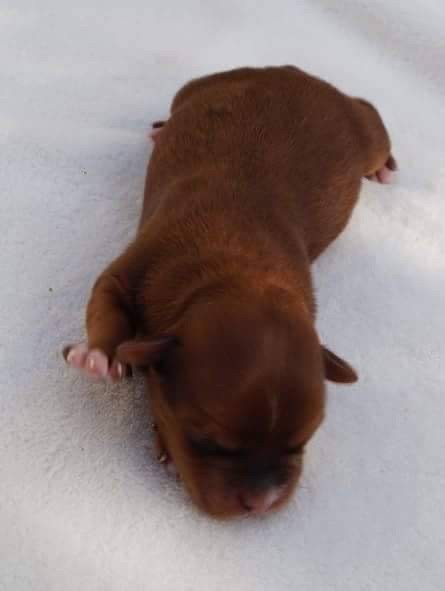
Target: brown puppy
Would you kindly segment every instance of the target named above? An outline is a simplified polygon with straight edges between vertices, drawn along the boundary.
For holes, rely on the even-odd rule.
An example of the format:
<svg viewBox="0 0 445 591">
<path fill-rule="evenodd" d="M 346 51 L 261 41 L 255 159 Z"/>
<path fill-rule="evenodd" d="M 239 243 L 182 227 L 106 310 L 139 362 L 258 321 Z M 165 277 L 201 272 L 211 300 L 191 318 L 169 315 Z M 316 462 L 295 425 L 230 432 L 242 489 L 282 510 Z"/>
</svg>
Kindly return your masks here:
<svg viewBox="0 0 445 591">
<path fill-rule="evenodd" d="M 181 89 L 173 101 L 170 120 L 156 123 L 155 146 L 148 170 L 141 223 L 135 241 L 101 275 L 94 286 L 87 312 L 88 343 L 70 348 L 66 353 L 68 362 L 94 376 L 121 378 L 129 364 L 144 368 L 164 458 L 168 453 L 196 504 L 211 515 L 227 518 L 248 512 L 259 513 L 280 507 L 289 499 L 301 473 L 303 448 L 323 420 L 325 401 L 325 379 L 347 383 L 358 379 L 352 367 L 320 345 L 314 325 L 315 305 L 309 265 L 344 228 L 355 205 L 364 176 L 386 183 L 395 167 L 386 130 L 376 110 L 364 100 L 350 98 L 329 85 L 291 66 L 278 68 L 240 69 L 194 80 Z"/>
</svg>

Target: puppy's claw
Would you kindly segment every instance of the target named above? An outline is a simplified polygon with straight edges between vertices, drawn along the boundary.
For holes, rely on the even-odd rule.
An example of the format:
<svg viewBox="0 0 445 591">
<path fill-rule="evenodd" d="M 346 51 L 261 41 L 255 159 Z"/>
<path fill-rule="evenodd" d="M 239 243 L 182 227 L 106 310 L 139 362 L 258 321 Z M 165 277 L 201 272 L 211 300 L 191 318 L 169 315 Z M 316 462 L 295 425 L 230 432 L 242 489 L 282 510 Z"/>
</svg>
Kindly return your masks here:
<svg viewBox="0 0 445 591">
<path fill-rule="evenodd" d="M 158 457 L 158 462 L 162 464 L 166 463 L 168 461 L 168 457 L 167 453 L 163 452 L 162 451 Z"/>
</svg>

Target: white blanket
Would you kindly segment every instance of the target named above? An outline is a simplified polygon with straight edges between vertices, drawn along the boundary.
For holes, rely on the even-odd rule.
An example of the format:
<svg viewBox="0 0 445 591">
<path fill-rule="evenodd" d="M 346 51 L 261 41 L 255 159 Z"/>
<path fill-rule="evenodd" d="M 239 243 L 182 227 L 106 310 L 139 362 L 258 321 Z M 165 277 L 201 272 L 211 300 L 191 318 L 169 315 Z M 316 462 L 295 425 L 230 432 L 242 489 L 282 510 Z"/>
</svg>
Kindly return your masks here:
<svg viewBox="0 0 445 591">
<path fill-rule="evenodd" d="M 445 302 L 445 4 L 439 0 L 333 1 L 169 0 L 3 0 L 0 4 L 0 242 L 1 246 L 0 347 L 0 591 L 221 591 L 366 591 L 439 591 L 445 586 L 445 372 L 444 368 Z M 360 203 L 346 232 L 314 267 L 320 311 L 318 325 L 325 343 L 357 367 L 361 381 L 353 387 L 330 387 L 327 420 L 308 448 L 304 478 L 298 494 L 286 510 L 269 518 L 219 523 L 198 514 L 180 488 L 154 460 L 145 393 L 138 378 L 115 387 L 92 383 L 65 368 L 60 353 L 62 345 L 82 338 L 84 307 L 94 278 L 134 235 L 151 146 L 146 136 L 151 121 L 166 116 L 173 93 L 190 77 L 237 66 L 293 63 L 377 104 L 390 131 L 401 170 L 393 187 L 364 182 Z"/>
</svg>

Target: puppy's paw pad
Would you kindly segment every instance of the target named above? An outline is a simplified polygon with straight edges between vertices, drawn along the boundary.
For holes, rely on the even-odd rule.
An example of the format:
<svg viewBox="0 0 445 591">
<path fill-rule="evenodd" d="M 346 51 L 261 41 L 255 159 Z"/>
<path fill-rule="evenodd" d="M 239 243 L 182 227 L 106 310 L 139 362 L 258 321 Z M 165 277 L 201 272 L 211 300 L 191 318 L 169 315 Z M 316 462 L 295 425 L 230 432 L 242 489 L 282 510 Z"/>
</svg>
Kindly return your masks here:
<svg viewBox="0 0 445 591">
<path fill-rule="evenodd" d="M 89 351 L 85 363 L 84 370 L 90 377 L 97 378 L 104 378 L 108 377 L 109 368 L 109 364 L 107 356 L 101 351 L 97 349 L 92 349 L 94 350 Z"/>
<path fill-rule="evenodd" d="M 393 171 L 392 171 L 386 166 L 383 167 L 383 168 L 378 171 L 377 171 L 376 175 L 377 177 L 377 181 L 382 184 L 388 184 L 392 182 L 393 178 Z"/>
<path fill-rule="evenodd" d="M 89 350 L 86 343 L 81 343 L 76 345 L 65 347 L 63 355 L 68 365 L 80 371 L 89 377 L 99 379 L 107 379 L 113 382 L 117 382 L 130 373 L 128 367 L 115 359 L 111 364 L 106 354 L 99 349 L 93 349 Z"/>
<path fill-rule="evenodd" d="M 79 344 L 65 347 L 63 351 L 63 355 L 68 365 L 75 368 L 80 369 L 84 369 L 86 359 L 88 354 L 88 347 L 84 342 Z"/>
<path fill-rule="evenodd" d="M 393 181 L 394 173 L 398 170 L 398 166 L 396 161 L 391 154 L 388 159 L 384 166 L 378 170 L 373 174 L 366 177 L 369 180 L 383 184 L 388 184 Z"/>
<path fill-rule="evenodd" d="M 116 360 L 114 360 L 109 368 L 108 377 L 112 382 L 116 382 L 122 380 L 128 373 L 128 368 L 122 363 Z"/>
</svg>

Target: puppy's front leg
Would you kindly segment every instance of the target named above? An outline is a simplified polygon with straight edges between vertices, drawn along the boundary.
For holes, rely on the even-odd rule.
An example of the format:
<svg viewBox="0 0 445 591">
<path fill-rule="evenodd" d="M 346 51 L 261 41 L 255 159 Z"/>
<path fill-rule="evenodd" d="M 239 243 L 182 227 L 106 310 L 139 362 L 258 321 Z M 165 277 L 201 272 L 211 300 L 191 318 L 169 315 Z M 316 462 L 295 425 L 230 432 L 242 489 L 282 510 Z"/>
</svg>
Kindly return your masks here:
<svg viewBox="0 0 445 591">
<path fill-rule="evenodd" d="M 134 298 L 138 283 L 143 273 L 138 254 L 137 245 L 132 245 L 101 274 L 94 286 L 88 303 L 86 315 L 87 343 L 82 343 L 64 348 L 64 356 L 68 364 L 75 368 L 79 369 L 89 376 L 99 378 L 108 378 L 114 381 L 119 380 L 128 372 L 128 368 L 113 358 L 116 350 L 121 343 L 134 337 L 136 332 L 136 315 Z"/>
</svg>

